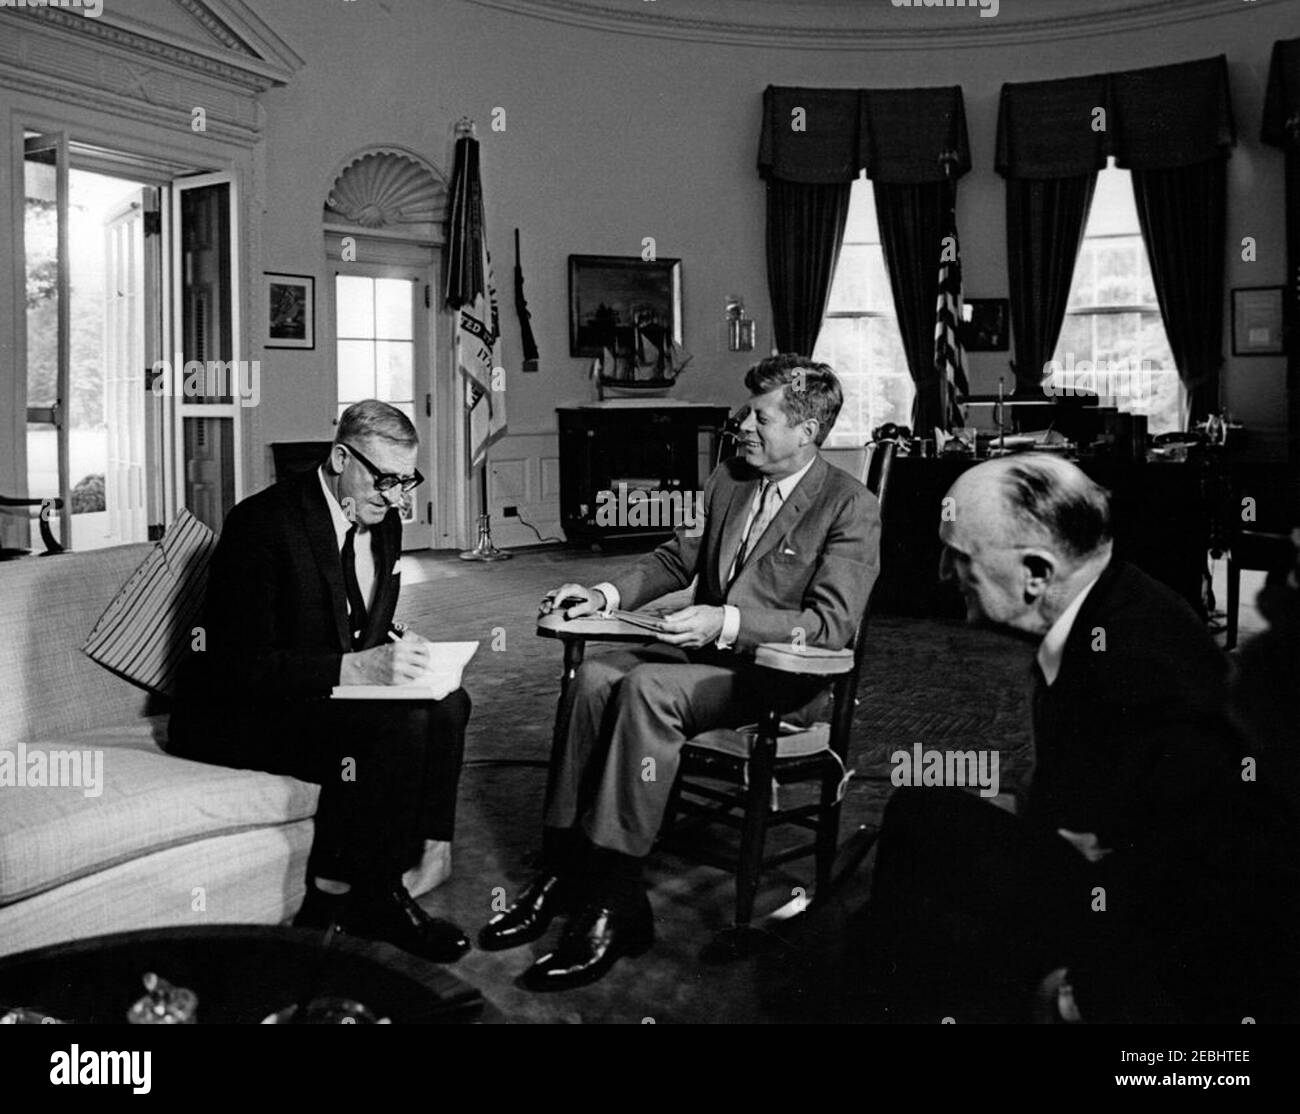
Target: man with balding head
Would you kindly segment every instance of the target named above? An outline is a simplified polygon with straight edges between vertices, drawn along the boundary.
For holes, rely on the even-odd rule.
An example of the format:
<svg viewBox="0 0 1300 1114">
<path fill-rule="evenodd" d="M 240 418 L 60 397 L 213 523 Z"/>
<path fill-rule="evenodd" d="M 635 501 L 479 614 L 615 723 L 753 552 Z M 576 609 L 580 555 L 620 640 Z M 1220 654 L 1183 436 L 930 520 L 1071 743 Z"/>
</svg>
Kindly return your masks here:
<svg viewBox="0 0 1300 1114">
<path fill-rule="evenodd" d="M 943 503 L 941 576 L 957 582 L 971 623 L 988 623 L 1038 640 L 1032 671 L 1036 767 L 1021 817 L 951 788 L 901 788 L 887 807 L 870 905 L 878 942 L 899 976 L 889 996 L 919 1012 L 955 1013 L 974 1000 L 1015 1010 L 1037 985 L 1051 1016 L 1096 1021 L 1239 1020 L 1282 1011 L 1266 972 L 1254 961 L 1279 917 L 1272 885 L 1292 885 L 1269 851 L 1285 830 L 1266 787 L 1253 778 L 1245 748 L 1227 713 L 1228 663 L 1188 605 L 1170 589 L 1113 555 L 1108 494 L 1074 465 L 1046 454 L 1025 454 L 982 463 L 961 475 Z"/>
</svg>

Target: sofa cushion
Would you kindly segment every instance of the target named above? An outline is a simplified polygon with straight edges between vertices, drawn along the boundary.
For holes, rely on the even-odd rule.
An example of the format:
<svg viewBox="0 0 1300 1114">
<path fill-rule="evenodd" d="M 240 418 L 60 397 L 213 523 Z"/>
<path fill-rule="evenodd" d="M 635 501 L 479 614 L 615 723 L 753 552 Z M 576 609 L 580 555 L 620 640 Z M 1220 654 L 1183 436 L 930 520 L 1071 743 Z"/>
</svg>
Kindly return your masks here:
<svg viewBox="0 0 1300 1114">
<path fill-rule="evenodd" d="M 315 815 L 319 786 L 289 777 L 198 763 L 164 754 L 154 740 L 155 725 L 143 719 L 138 726 L 76 733 L 55 741 L 21 743 L 0 752 L 0 907 L 104 869 L 167 848 L 215 836 L 298 821 Z M 32 781 L 72 781 L 73 770 L 82 774 L 78 783 L 50 786 Z"/>
<path fill-rule="evenodd" d="M 151 548 L 147 543 L 86 552 L 26 558 L 5 563 L 0 582 L 0 691 L 5 709 L 0 717 L 0 747 L 41 738 L 55 738 L 101 725 L 136 722 L 145 712 L 149 697 L 144 692 L 94 664 L 78 649 L 94 622 Z"/>
<path fill-rule="evenodd" d="M 83 649 L 91 659 L 151 692 L 169 694 L 176 672 L 190 648 L 190 636 L 202 607 L 211 555 L 217 539 L 213 532 L 183 507 L 162 538 L 114 597 L 86 639 Z"/>
</svg>

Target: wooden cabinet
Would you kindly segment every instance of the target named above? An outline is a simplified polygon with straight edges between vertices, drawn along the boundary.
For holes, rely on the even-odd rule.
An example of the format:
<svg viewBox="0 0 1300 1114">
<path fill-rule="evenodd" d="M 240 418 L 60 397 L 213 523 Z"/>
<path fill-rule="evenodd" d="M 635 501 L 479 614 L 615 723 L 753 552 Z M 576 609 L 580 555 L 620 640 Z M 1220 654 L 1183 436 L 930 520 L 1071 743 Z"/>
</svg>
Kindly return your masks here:
<svg viewBox="0 0 1300 1114">
<path fill-rule="evenodd" d="M 627 515 L 628 509 L 637 501 L 651 499 L 666 507 L 670 501 L 659 493 L 671 495 L 676 503 L 701 491 L 716 458 L 721 431 L 730 410 L 725 406 L 640 400 L 612 401 L 558 409 L 562 528 L 571 544 L 595 544 L 612 538 L 665 537 L 672 531 L 660 513 Z"/>
</svg>

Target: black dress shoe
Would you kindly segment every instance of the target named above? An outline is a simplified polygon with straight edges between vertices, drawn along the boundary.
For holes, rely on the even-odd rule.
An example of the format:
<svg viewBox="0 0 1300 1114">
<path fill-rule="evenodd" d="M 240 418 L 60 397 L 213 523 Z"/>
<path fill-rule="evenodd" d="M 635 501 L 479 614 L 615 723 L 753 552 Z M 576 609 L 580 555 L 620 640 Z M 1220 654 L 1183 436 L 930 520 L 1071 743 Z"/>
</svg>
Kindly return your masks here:
<svg viewBox="0 0 1300 1114">
<path fill-rule="evenodd" d="M 530 989 L 540 991 L 569 989 L 598 981 L 624 955 L 635 957 L 645 952 L 654 942 L 653 914 L 647 899 L 642 895 L 639 901 L 627 906 L 598 901 L 589 903 L 571 918 L 555 950 L 539 959 L 523 975 L 523 984 Z"/>
<path fill-rule="evenodd" d="M 470 943 L 462 930 L 453 923 L 431 916 L 420 907 L 402 885 L 395 884 L 387 889 L 355 892 L 340 920 L 340 928 L 349 934 L 387 942 L 418 956 L 439 963 L 453 963 L 469 951 Z"/>
<path fill-rule="evenodd" d="M 479 933 L 478 942 L 481 949 L 489 951 L 502 950 L 525 944 L 541 937 L 555 916 L 568 910 L 572 895 L 572 884 L 554 875 L 542 874 L 533 879 L 506 910 L 495 915 Z"/>
</svg>

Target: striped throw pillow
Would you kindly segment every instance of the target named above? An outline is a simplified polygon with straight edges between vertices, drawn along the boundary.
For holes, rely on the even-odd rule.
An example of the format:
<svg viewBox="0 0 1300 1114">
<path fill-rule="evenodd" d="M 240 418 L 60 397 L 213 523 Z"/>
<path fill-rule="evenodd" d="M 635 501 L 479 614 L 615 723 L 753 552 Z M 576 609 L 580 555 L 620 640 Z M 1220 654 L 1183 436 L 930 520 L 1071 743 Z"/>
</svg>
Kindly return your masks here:
<svg viewBox="0 0 1300 1114">
<path fill-rule="evenodd" d="M 177 670 L 190 648 L 193 626 L 198 622 L 206 588 L 208 569 L 217 536 L 184 508 L 162 538 L 126 582 L 94 626 L 82 648 L 90 658 L 121 677 L 149 691 L 169 695 Z"/>
</svg>

